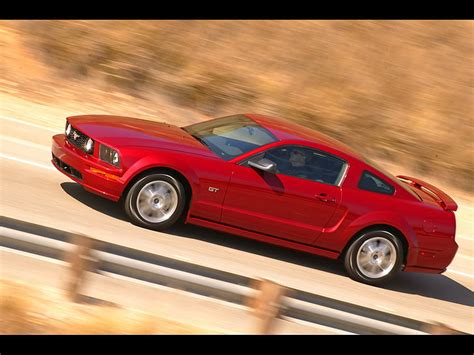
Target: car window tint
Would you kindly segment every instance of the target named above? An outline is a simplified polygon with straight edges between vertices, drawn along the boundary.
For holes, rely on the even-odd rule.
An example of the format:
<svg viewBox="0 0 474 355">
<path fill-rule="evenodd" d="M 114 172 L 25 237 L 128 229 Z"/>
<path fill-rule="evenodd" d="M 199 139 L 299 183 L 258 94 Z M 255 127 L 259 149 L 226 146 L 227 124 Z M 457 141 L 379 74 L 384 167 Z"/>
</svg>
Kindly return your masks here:
<svg viewBox="0 0 474 355">
<path fill-rule="evenodd" d="M 226 160 L 229 160 L 262 146 L 277 141 L 277 139 L 270 131 L 243 115 L 234 115 L 195 124 L 184 128 L 184 130 L 200 141 L 220 157 Z"/>
<path fill-rule="evenodd" d="M 359 182 L 358 187 L 361 189 L 373 192 L 391 195 L 394 193 L 394 187 L 375 175 L 367 171 L 364 171 Z"/>
<path fill-rule="evenodd" d="M 326 153 L 310 148 L 299 146 L 286 146 L 268 150 L 262 157 L 273 161 L 277 167 L 277 173 L 300 178 L 333 185 L 338 185 L 342 178 L 346 164 L 343 160 Z"/>
</svg>

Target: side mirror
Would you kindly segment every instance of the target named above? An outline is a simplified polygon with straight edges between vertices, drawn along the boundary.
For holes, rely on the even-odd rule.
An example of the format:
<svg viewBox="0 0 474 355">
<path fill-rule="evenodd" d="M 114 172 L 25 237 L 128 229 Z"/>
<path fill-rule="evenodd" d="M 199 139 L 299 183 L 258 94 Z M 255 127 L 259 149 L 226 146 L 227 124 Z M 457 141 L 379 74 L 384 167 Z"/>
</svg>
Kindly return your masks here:
<svg viewBox="0 0 474 355">
<path fill-rule="evenodd" d="M 263 158 L 256 161 L 248 160 L 248 165 L 254 168 L 270 173 L 276 173 L 277 169 L 276 168 L 276 164 L 270 160 L 268 159 Z"/>
</svg>

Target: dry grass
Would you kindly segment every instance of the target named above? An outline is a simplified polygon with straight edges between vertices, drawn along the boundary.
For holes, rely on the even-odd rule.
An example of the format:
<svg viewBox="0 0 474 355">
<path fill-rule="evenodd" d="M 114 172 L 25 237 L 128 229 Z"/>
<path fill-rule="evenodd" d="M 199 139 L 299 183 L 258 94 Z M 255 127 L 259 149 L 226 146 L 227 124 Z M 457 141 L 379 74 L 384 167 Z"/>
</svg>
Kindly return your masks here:
<svg viewBox="0 0 474 355">
<path fill-rule="evenodd" d="M 152 109 L 163 96 L 171 100 L 170 106 L 186 107 L 200 114 L 216 116 L 238 112 L 257 112 L 281 116 L 318 129 L 355 147 L 374 159 L 381 159 L 409 167 L 421 175 L 433 175 L 451 185 L 473 192 L 474 157 L 473 82 L 474 22 L 470 21 L 29 21 L 17 22 L 5 21 L 0 24 L 4 37 L 2 42 L 4 78 L 15 82 L 18 94 L 57 91 L 56 97 L 75 91 L 77 101 L 94 100 L 95 95 L 87 92 L 86 87 L 105 92 L 117 90 L 140 99 L 140 105 Z M 13 31 L 20 40 L 12 40 Z"/>
<path fill-rule="evenodd" d="M 103 306 L 73 303 L 66 300 L 61 292 L 55 289 L 47 288 L 40 289 L 18 282 L 0 279 L 0 334 L 206 334 L 210 331 L 172 321 L 158 316 L 133 310 L 109 306 Z"/>
</svg>

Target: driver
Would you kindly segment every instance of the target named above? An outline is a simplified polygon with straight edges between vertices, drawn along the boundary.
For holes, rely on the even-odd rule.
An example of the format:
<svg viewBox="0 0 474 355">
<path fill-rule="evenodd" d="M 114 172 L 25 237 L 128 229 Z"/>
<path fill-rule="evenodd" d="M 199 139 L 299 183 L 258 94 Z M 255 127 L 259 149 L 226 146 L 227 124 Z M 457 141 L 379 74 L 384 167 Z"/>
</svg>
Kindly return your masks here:
<svg viewBox="0 0 474 355">
<path fill-rule="evenodd" d="M 297 168 L 305 167 L 306 163 L 306 155 L 304 151 L 300 149 L 293 149 L 290 153 L 290 155 L 289 160 L 292 167 Z M 294 169 L 297 170 L 301 170 L 299 169 Z"/>
<path fill-rule="evenodd" d="M 289 171 L 290 175 L 302 178 L 309 178 L 310 172 L 309 166 L 307 165 L 308 159 L 306 152 L 302 149 L 294 148 L 290 153 L 289 160 L 290 164 Z"/>
</svg>

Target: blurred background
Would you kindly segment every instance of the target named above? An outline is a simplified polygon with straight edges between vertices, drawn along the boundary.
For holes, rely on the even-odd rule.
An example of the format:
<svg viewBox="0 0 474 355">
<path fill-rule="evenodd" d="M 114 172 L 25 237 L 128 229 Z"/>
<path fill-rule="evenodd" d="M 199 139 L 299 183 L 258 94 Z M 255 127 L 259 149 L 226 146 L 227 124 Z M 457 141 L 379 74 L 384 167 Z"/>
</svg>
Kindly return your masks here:
<svg viewBox="0 0 474 355">
<path fill-rule="evenodd" d="M 473 151 L 473 75 L 474 23 L 470 21 L 263 21 L 213 21 L 191 20 L 167 21 L 57 21 L 0 21 L 2 59 L 0 63 L 0 91 L 43 103 L 50 103 L 57 106 L 80 104 L 79 113 L 111 113 L 185 124 L 194 120 L 243 112 L 259 113 L 280 116 L 317 129 L 347 143 L 373 159 L 402 165 L 420 176 L 435 176 L 444 183 L 472 192 L 474 164 Z"/>
</svg>

